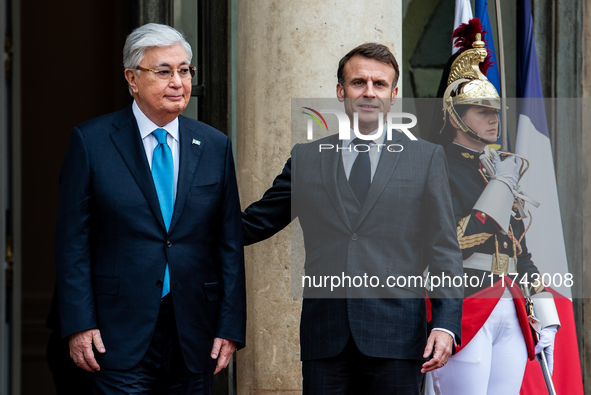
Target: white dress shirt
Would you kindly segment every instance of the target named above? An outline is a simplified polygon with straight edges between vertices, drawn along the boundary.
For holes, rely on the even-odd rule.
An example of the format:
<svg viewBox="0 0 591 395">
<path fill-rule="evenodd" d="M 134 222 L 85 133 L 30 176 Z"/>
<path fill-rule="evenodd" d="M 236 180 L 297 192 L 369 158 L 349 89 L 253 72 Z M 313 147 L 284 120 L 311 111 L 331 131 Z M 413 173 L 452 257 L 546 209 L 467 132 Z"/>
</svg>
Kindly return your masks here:
<svg viewBox="0 0 591 395">
<path fill-rule="evenodd" d="M 161 128 L 167 130 L 167 143 L 171 149 L 174 165 L 174 195 L 176 199 L 179 168 L 180 145 L 179 138 L 179 126 L 178 117 L 168 124 L 160 127 L 150 120 L 140 109 L 136 102 L 134 100 L 132 107 L 133 113 L 136 119 L 150 168 L 152 168 L 152 162 L 153 152 L 158 143 L 157 138 L 151 133 L 156 129 Z"/>
</svg>

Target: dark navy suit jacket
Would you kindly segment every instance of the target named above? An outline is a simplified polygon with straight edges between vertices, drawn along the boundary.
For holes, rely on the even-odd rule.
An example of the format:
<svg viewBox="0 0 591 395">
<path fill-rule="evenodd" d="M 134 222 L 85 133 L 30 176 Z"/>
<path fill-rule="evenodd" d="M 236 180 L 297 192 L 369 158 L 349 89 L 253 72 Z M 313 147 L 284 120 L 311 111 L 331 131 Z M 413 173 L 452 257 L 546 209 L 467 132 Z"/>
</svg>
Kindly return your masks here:
<svg viewBox="0 0 591 395">
<path fill-rule="evenodd" d="M 129 369 L 140 361 L 148 348 L 158 316 L 165 265 L 169 264 L 172 296 L 180 343 L 187 366 L 194 372 L 212 372 L 216 362 L 209 358 L 214 336 L 238 342 L 239 347 L 245 343 L 246 310 L 242 234 L 239 202 L 230 140 L 226 135 L 202 123 L 179 115 L 180 157 L 177 193 L 169 233 L 165 228 L 152 177 L 136 121 L 130 105 L 125 110 L 90 120 L 72 130 L 60 177 L 60 195 L 57 222 L 56 254 L 57 278 L 62 336 L 93 328 L 99 328 L 106 350 L 105 354 L 95 353 L 99 365 L 114 369 Z"/>
<path fill-rule="evenodd" d="M 273 185 L 260 200 L 250 205 L 243 214 L 245 244 L 251 244 L 270 237 L 298 217 L 303 231 L 306 256 L 304 273 L 321 278 L 327 276 L 377 274 L 384 285 L 388 276 L 421 278 L 427 265 L 431 275 L 462 276 L 461 254 L 457 240 L 445 156 L 442 147 L 420 140 L 411 142 L 403 133 L 395 133 L 392 143 L 404 146 L 400 153 L 383 149 L 378 166 L 365 201 L 361 205 L 355 198 L 345 176 L 340 153 L 335 150 L 319 150 L 320 144 L 336 147 L 342 144 L 335 135 L 294 147 L 282 173 L 275 178 Z M 305 289 L 300 326 L 301 360 L 310 360 L 338 356 L 351 336 L 362 354 L 372 357 L 421 360 L 430 328 L 445 328 L 457 335 L 456 341 L 460 343 L 463 287 L 438 287 L 431 292 L 432 319 L 428 326 L 424 288 L 420 285 L 415 287 L 349 287 L 331 291 L 329 287 Z"/>
</svg>

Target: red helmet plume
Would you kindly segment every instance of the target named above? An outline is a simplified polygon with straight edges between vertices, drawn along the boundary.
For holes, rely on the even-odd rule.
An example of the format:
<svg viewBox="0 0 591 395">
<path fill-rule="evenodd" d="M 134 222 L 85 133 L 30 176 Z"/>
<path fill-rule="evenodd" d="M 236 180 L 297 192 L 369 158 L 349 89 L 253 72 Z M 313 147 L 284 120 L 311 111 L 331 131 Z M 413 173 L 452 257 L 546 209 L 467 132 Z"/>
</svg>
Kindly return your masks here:
<svg viewBox="0 0 591 395">
<path fill-rule="evenodd" d="M 486 43 L 485 37 L 486 31 L 482 29 L 481 21 L 477 18 L 473 18 L 467 23 L 462 24 L 455 29 L 452 35 L 452 39 L 454 40 L 454 47 L 458 48 L 459 53 L 472 48 L 472 45 L 476 39 L 476 34 L 481 33 L 481 40 Z M 485 46 L 488 54 L 483 62 L 480 63 L 479 67 L 482 73 L 486 75 L 488 68 L 492 66 L 493 62 L 491 54 L 487 46 Z"/>
</svg>

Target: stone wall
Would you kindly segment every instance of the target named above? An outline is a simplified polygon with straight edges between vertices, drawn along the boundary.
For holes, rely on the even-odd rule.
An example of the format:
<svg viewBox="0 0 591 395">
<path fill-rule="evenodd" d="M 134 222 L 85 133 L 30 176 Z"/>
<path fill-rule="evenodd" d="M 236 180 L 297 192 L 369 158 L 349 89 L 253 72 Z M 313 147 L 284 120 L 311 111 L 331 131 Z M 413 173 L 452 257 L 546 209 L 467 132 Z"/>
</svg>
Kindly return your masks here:
<svg viewBox="0 0 591 395">
<path fill-rule="evenodd" d="M 336 72 L 339 60 L 351 49 L 364 42 L 377 41 L 389 46 L 397 57 L 401 60 L 401 0 L 369 0 L 361 2 L 347 0 L 323 2 L 304 0 L 295 2 L 288 0 L 240 0 L 238 12 L 237 162 L 239 185 L 243 207 L 260 198 L 283 167 L 291 149 L 291 98 L 333 98 L 336 94 Z M 291 285 L 291 241 L 289 228 L 270 239 L 246 248 L 248 307 L 247 347 L 237 354 L 237 378 L 239 394 L 270 394 L 281 395 L 301 393 L 301 365 L 299 359 L 299 325 L 301 300 L 292 298 Z"/>
</svg>

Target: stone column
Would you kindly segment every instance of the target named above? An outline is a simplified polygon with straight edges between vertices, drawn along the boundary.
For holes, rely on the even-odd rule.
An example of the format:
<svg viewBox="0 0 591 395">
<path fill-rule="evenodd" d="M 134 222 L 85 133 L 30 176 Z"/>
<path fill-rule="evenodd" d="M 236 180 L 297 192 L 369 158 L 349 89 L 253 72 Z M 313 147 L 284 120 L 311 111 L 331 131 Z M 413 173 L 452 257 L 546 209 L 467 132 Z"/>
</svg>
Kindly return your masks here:
<svg viewBox="0 0 591 395">
<path fill-rule="evenodd" d="M 237 126 L 237 165 L 242 207 L 260 198 L 283 167 L 291 149 L 291 98 L 333 98 L 336 94 L 336 73 L 338 62 L 349 50 L 362 43 L 371 41 L 380 42 L 390 47 L 401 63 L 402 0 L 330 1 L 301 0 L 296 2 L 289 0 L 239 0 L 238 17 Z M 290 230 L 286 229 L 268 240 L 246 248 L 248 311 L 247 347 L 237 354 L 237 372 L 238 394 L 267 394 L 284 395 L 301 393 L 301 365 L 299 359 L 299 327 L 301 300 L 291 297 Z"/>
</svg>

